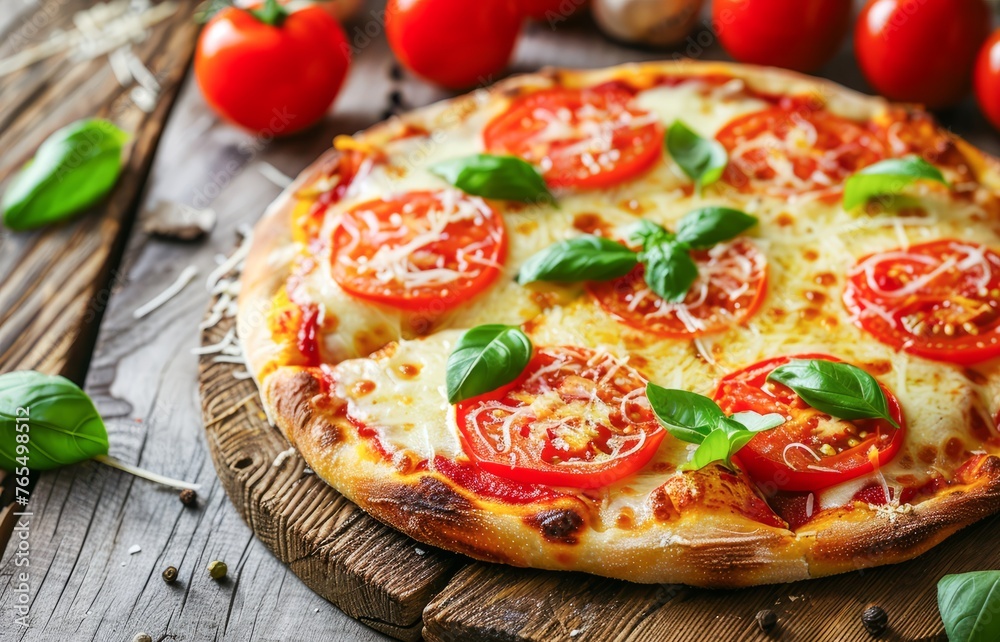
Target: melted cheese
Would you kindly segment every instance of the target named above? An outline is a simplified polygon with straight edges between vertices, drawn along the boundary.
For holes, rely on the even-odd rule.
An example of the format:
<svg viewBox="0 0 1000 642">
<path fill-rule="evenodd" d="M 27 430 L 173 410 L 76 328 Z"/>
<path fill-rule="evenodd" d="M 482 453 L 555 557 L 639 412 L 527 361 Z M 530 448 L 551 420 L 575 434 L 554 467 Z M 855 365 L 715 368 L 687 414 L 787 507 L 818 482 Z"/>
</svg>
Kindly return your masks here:
<svg viewBox="0 0 1000 642">
<path fill-rule="evenodd" d="M 484 323 L 526 324 L 535 345 L 577 345 L 606 350 L 658 384 L 712 395 L 720 376 L 768 357 L 817 351 L 876 368 L 902 404 L 909 432 L 902 452 L 878 473 L 892 487 L 901 477 L 918 483 L 937 471 L 946 475 L 959 463 L 949 456 L 949 444 L 957 439 L 963 453 L 980 447 L 967 430 L 973 413 L 992 415 L 1000 404 L 1000 373 L 996 362 L 978 368 L 990 383 L 975 385 L 960 368 L 899 354 L 856 327 L 840 298 L 847 269 L 866 254 L 944 237 L 965 238 L 1000 248 L 1000 235 L 975 202 L 952 202 L 933 190 L 924 194 L 928 215 L 923 219 L 855 216 L 838 207 L 805 201 L 790 205 L 786 199 L 741 193 L 721 183 L 706 189 L 704 195 L 689 195 L 682 188 L 690 183 L 668 157 L 641 178 L 610 190 L 559 194 L 559 208 L 498 203 L 510 237 L 508 254 L 501 276 L 487 292 L 441 318 L 426 339 L 414 334 L 404 313 L 357 300 L 343 293 L 322 266 L 303 280 L 303 295 L 324 305 L 328 315 L 337 316 L 336 329 L 325 336 L 328 357 L 345 360 L 335 368 L 338 392 L 348 399 L 352 417 L 377 429 L 388 447 L 415 452 L 425 459 L 435 454 L 462 457 L 455 422 L 444 392 L 445 364 L 452 345 L 463 330 Z M 597 215 L 604 229 L 616 231 L 642 216 L 669 227 L 690 210 L 712 204 L 735 206 L 760 217 L 760 224 L 748 234 L 768 258 L 769 288 L 760 310 L 744 325 L 692 341 L 659 338 L 617 322 L 601 310 L 581 286 L 517 285 L 513 279 L 526 258 L 556 241 L 581 234 L 573 225 L 578 214 Z M 327 216 L 323 234 L 330 234 L 344 208 L 386 194 L 448 187 L 426 169 L 434 162 L 483 151 L 479 132 L 498 108 L 477 111 L 433 135 L 408 137 L 385 146 L 390 163 L 375 166 Z M 736 94 L 719 102 L 703 95 L 692 85 L 643 91 L 637 100 L 669 126 L 678 117 L 702 135 L 712 135 L 731 118 L 762 108 L 763 103 Z M 651 464 L 637 474 L 601 490 L 602 528 L 610 527 L 626 508 L 638 524 L 650 517 L 650 492 L 664 483 L 669 471 L 689 458 L 693 446 L 667 436 Z M 875 476 L 826 490 L 814 499 L 822 509 L 846 503 L 861 486 L 875 482 Z M 369 359 L 371 352 L 394 340 L 399 344 Z M 328 267 L 330 256 L 320 256 L 319 265 Z"/>
</svg>

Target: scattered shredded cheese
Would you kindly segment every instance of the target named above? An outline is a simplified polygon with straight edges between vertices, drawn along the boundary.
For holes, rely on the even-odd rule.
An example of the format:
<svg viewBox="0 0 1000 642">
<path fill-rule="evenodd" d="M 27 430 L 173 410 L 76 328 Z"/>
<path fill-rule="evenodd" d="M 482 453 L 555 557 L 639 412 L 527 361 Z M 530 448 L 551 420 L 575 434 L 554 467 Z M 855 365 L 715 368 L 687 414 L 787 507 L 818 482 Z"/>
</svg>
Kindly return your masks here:
<svg viewBox="0 0 1000 642">
<path fill-rule="evenodd" d="M 256 167 L 258 172 L 274 184 L 284 189 L 288 187 L 293 183 L 293 179 L 269 163 L 261 161 Z"/>
<path fill-rule="evenodd" d="M 198 273 L 198 269 L 193 265 L 185 268 L 174 282 L 158 295 L 143 305 L 136 309 L 133 313 L 133 318 L 140 319 L 154 311 L 160 307 L 183 290 Z"/>
</svg>

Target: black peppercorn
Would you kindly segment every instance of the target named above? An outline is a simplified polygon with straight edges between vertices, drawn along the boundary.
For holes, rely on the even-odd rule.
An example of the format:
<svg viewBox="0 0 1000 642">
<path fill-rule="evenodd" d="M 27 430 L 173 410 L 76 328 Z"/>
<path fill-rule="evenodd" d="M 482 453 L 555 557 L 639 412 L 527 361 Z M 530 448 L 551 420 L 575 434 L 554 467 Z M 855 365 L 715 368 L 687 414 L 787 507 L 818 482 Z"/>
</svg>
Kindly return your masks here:
<svg viewBox="0 0 1000 642">
<path fill-rule="evenodd" d="M 191 489 L 185 489 L 180 492 L 179 497 L 181 503 L 185 506 L 192 506 L 196 504 L 197 499 L 197 495 L 195 491 Z"/>
<path fill-rule="evenodd" d="M 773 629 L 777 622 L 777 616 L 773 610 L 767 609 L 763 609 L 758 612 L 755 617 L 760 630 L 766 633 Z"/>
<path fill-rule="evenodd" d="M 392 64 L 390 67 L 390 76 L 392 80 L 398 81 L 403 79 L 404 74 L 402 68 L 396 64 Z"/>
<path fill-rule="evenodd" d="M 398 90 L 392 90 L 389 94 L 389 99 L 392 104 L 398 106 L 403 104 L 403 99 L 402 92 Z"/>
<path fill-rule="evenodd" d="M 163 571 L 162 576 L 163 580 L 167 583 L 172 583 L 176 580 L 178 575 L 178 571 L 176 567 L 170 566 Z"/>
<path fill-rule="evenodd" d="M 861 619 L 863 624 L 868 633 L 876 637 L 882 634 L 886 630 L 888 623 L 888 616 L 885 610 L 879 606 L 875 605 L 871 605 L 862 612 Z"/>
</svg>

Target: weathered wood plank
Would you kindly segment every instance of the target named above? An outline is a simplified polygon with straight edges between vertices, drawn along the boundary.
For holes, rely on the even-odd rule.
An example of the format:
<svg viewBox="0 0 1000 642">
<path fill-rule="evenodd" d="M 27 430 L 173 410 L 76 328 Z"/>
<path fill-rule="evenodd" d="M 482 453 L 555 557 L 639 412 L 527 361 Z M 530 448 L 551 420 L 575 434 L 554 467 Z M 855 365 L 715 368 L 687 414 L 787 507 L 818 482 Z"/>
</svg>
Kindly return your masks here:
<svg viewBox="0 0 1000 642">
<path fill-rule="evenodd" d="M 110 274 L 120 255 L 124 238 L 161 133 L 192 52 L 197 28 L 189 17 L 198 0 L 179 0 L 177 13 L 150 29 L 146 40 L 131 47 L 163 87 L 158 104 L 150 114 L 139 109 L 116 80 L 105 57 L 77 63 L 63 53 L 2 78 L 0 100 L 0 184 L 32 155 L 42 140 L 59 127 L 83 117 L 96 116 L 107 117 L 134 136 L 126 155 L 123 173 L 111 197 L 70 223 L 28 233 L 0 232 L 0 350 L 0 370 L 33 368 L 49 372 L 60 372 L 82 381 L 100 315 L 114 281 Z M 69 0 L 37 6 L 33 13 L 7 24 L 5 56 L 49 37 L 57 29 L 70 28 L 74 12 L 93 4 L 86 0 Z"/>
<path fill-rule="evenodd" d="M 128 639 L 137 631 L 183 639 L 384 639 L 349 619 L 307 588 L 254 538 L 224 497 L 207 456 L 196 399 L 196 360 L 186 352 L 198 342 L 197 325 L 208 297 L 186 292 L 182 298 L 137 324 L 129 313 L 173 280 L 186 263 L 195 263 L 207 274 L 214 254 L 231 250 L 236 225 L 254 220 L 278 191 L 250 168 L 263 159 L 293 175 L 326 147 L 333 133 L 348 132 L 373 122 L 386 106 L 388 57 L 380 37 L 370 44 L 358 39 L 361 55 L 333 119 L 323 127 L 271 146 L 216 123 L 189 83 L 162 144 L 145 200 L 147 206 L 162 198 L 203 205 L 212 202 L 221 215 L 219 229 L 202 245 L 176 245 L 135 235 L 128 245 L 87 385 L 108 420 L 115 455 L 157 471 L 202 482 L 205 489 L 198 509 L 183 509 L 170 493 L 90 464 L 44 476 L 33 494 L 33 564 L 31 629 L 1 629 L 6 639 Z M 874 594 L 902 624 L 927 616 L 924 596 L 897 614 L 888 599 L 916 575 L 894 575 L 896 568 L 867 573 L 847 586 L 831 581 L 830 601 L 792 600 L 789 586 L 728 593 L 676 592 L 670 587 L 645 587 L 580 575 L 561 575 L 471 563 L 431 602 L 424 619 L 428 639 L 612 639 L 623 632 L 637 640 L 710 639 L 707 630 L 721 631 L 725 639 L 753 639 L 751 598 L 774 595 L 788 641 L 827 637 L 824 618 L 834 615 L 846 628 L 856 623 L 856 605 Z M 635 51 L 597 38 L 586 21 L 550 30 L 541 24 L 532 28 L 519 46 L 516 68 L 529 71 L 542 64 L 599 66 L 627 60 L 662 58 L 660 53 Z M 315 526 L 327 539 L 329 560 L 342 554 L 333 535 L 361 515 L 342 504 L 327 508 L 343 523 Z M 439 98 L 441 93 L 410 79 L 394 84 L 412 107 Z M 0 613 L 11 613 L 13 568 L 9 552 L 0 563 Z M 280 521 L 266 528 L 259 515 L 249 518 L 271 544 L 295 552 Z M 288 472 L 302 460 L 288 460 L 277 475 L 302 495 L 304 506 L 313 506 L 312 488 Z M 228 561 L 233 581 L 216 585 L 203 574 L 204 564 L 216 558 Z M 950 116 L 964 134 L 982 122 L 969 107 Z M 227 467 L 249 457 L 249 470 L 273 460 L 273 451 L 221 460 Z M 157 576 L 168 563 L 181 568 L 180 582 L 166 587 Z M 866 588 L 874 573 L 888 574 L 877 590 Z M 958 536 L 982 539 L 990 523 Z M 375 585 L 390 569 L 368 568 Z M 291 564 L 295 571 L 314 561 L 306 558 Z M 133 543 L 144 549 L 132 557 L 126 552 Z M 851 640 L 855 629 L 833 628 Z M 216 417 L 225 410 L 220 406 L 208 408 Z M 947 569 L 961 570 L 961 565 L 948 560 Z M 704 57 L 719 58 L 714 47 Z M 856 74 L 847 81 L 858 86 Z"/>
<path fill-rule="evenodd" d="M 936 583 L 944 574 L 1000 568 L 1000 552 L 984 545 L 1000 525 L 998 516 L 968 528 L 916 560 L 897 565 L 866 570 L 825 579 L 731 591 L 713 591 L 677 586 L 644 586 L 578 574 L 560 574 L 474 563 L 464 568 L 430 604 L 424 614 L 426 642 L 445 642 L 463 638 L 487 641 L 525 640 L 535 642 L 558 640 L 614 642 L 699 642 L 703 640 L 774 640 L 760 631 L 753 616 L 761 609 L 772 609 L 778 614 L 780 638 L 788 641 L 827 640 L 862 642 L 872 639 L 861 624 L 860 614 L 868 604 L 879 604 L 889 613 L 890 629 L 881 640 L 944 640 L 944 634 L 936 603 Z"/>
<path fill-rule="evenodd" d="M 42 476 L 33 494 L 32 563 L 30 628 L 3 629 L 4 640 L 129 639 L 138 631 L 190 640 L 225 638 L 237 640 L 324 639 L 377 640 L 385 637 L 346 616 L 307 587 L 254 536 L 226 498 L 208 455 L 197 394 L 198 358 L 188 353 L 196 345 L 208 296 L 201 284 L 215 265 L 215 255 L 232 251 L 238 225 L 254 222 L 280 190 L 256 171 L 263 160 L 293 176 L 327 147 L 335 134 L 352 132 L 377 120 L 386 90 L 387 50 L 374 47 L 363 51 L 333 118 L 309 132 L 271 144 L 219 123 L 208 111 L 190 78 L 182 92 L 150 175 L 143 208 L 124 256 L 85 385 L 107 421 L 114 456 L 170 476 L 199 481 L 203 487 L 198 509 L 185 509 L 171 492 L 90 463 Z M 182 244 L 148 238 L 141 231 L 145 213 L 161 198 L 214 207 L 220 215 L 217 229 L 204 243 Z M 338 551 L 335 534 L 365 516 L 351 507 L 338 504 L 336 520 L 315 525 L 316 536 L 325 538 L 321 555 L 365 570 L 373 585 L 387 570 L 365 563 L 375 545 L 352 551 Z M 200 277 L 173 302 L 138 322 L 131 318 L 132 311 L 164 289 L 188 263 L 199 266 Z M 400 589 L 400 606 L 386 603 L 386 598 L 360 592 L 356 599 L 382 600 L 382 611 L 410 618 L 408 630 L 419 635 L 420 611 L 429 594 L 408 607 L 409 594 Z M 0 613 L 11 613 L 13 568 L 10 550 L 0 563 Z M 203 569 L 212 558 L 228 562 L 231 582 L 213 583 Z M 179 582 L 167 587 L 158 576 L 168 564 L 180 568 Z M 287 518 L 297 518 L 316 498 L 305 492 L 301 506 Z M 263 538 L 288 538 L 278 522 Z M 287 478 L 298 494 L 308 488 L 298 475 Z M 297 569 L 314 563 L 305 555 L 291 565 Z M 126 552 L 134 543 L 144 549 L 133 556 Z M 380 526 L 377 534 L 400 538 Z"/>
<path fill-rule="evenodd" d="M 299 455 L 281 455 L 289 446 L 279 432 L 267 424 L 253 380 L 235 380 L 232 373 L 243 370 L 243 365 L 214 362 L 214 354 L 201 357 L 200 384 L 208 445 L 225 490 L 256 536 L 283 562 L 312 589 L 358 620 L 401 640 L 416 640 L 421 636 L 423 608 L 463 562 L 457 556 L 420 545 L 368 516 L 314 475 L 304 473 L 305 462 Z M 203 334 L 202 345 L 212 345 L 223 339 L 235 323 L 229 318 Z"/>
</svg>

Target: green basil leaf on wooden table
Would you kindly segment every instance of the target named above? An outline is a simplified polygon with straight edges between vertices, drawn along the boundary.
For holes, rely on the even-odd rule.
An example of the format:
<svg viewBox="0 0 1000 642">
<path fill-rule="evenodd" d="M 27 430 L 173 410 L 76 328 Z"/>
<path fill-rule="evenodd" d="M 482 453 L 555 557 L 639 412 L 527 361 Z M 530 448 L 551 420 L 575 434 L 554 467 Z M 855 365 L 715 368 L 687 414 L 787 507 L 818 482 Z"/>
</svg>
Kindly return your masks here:
<svg viewBox="0 0 1000 642">
<path fill-rule="evenodd" d="M 721 177 L 728 163 L 728 154 L 724 146 L 716 140 L 703 138 L 678 119 L 667 132 L 667 147 L 670 154 L 687 176 L 694 180 L 700 190 L 718 181 Z"/>
<path fill-rule="evenodd" d="M 732 239 L 757 224 L 758 219 L 739 210 L 723 207 L 711 206 L 698 209 L 685 215 L 678 224 L 676 235 L 678 241 L 685 243 L 694 249 L 708 249 L 719 243 Z"/>
<path fill-rule="evenodd" d="M 915 156 L 898 159 L 887 159 L 866 167 L 848 178 L 845 184 L 842 204 L 845 210 L 850 210 L 866 203 L 871 199 L 878 196 L 892 196 L 900 194 L 911 184 L 919 180 L 934 181 L 949 187 L 948 183 L 939 169 L 921 158 Z"/>
<path fill-rule="evenodd" d="M 108 453 L 108 437 L 104 423 L 89 397 L 75 384 L 64 377 L 47 375 L 33 371 L 16 371 L 0 375 L 0 467 L 9 470 L 26 466 L 32 470 L 47 470 L 87 460 Z"/>
<path fill-rule="evenodd" d="M 532 356 L 533 346 L 528 336 L 520 328 L 498 324 L 476 326 L 462 335 L 448 359 L 446 369 L 446 383 L 449 402 L 453 404 L 494 390 L 516 379 L 524 370 Z"/>
<path fill-rule="evenodd" d="M 517 157 L 506 155 L 477 154 L 469 156 L 442 161 L 430 167 L 431 172 L 468 194 L 494 199 L 528 202 L 547 202 L 551 203 L 555 201 L 540 173 L 532 165 Z"/>
<path fill-rule="evenodd" d="M 639 256 L 645 268 L 644 279 L 651 290 L 665 300 L 674 303 L 683 302 L 689 289 L 698 276 L 698 268 L 691 256 L 687 245 L 676 241 L 665 241 L 643 249 Z"/>
<path fill-rule="evenodd" d="M 122 150 L 128 139 L 127 135 L 108 121 L 97 119 L 77 121 L 55 132 L 41 144 L 35 156 L 11 180 L 0 202 L 4 224 L 12 230 L 27 230 L 63 220 L 94 204 L 110 191 L 120 175 Z"/>
<path fill-rule="evenodd" d="M 949 642 L 994 642 L 1000 639 L 1000 571 L 991 570 L 949 575 L 944 576 L 938 583 L 938 604 Z"/>
<path fill-rule="evenodd" d="M 874 418 L 882 418 L 899 427 L 889 412 L 886 396 L 874 377 L 858 367 L 846 363 L 814 359 L 810 360 L 793 360 L 773 370 L 768 376 L 768 380 L 780 383 L 788 387 L 811 406 L 834 417 L 847 420 Z"/>
<path fill-rule="evenodd" d="M 518 282 L 524 284 L 536 281 L 572 282 L 588 280 L 593 281 L 611 280 L 628 274 L 638 263 L 637 253 L 621 244 L 606 238 L 589 235 L 585 235 L 556 243 L 530 257 L 522 266 L 518 275 Z"/>
</svg>

